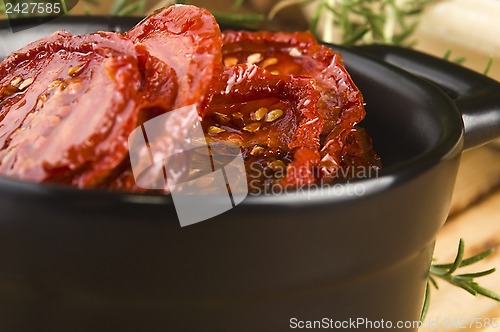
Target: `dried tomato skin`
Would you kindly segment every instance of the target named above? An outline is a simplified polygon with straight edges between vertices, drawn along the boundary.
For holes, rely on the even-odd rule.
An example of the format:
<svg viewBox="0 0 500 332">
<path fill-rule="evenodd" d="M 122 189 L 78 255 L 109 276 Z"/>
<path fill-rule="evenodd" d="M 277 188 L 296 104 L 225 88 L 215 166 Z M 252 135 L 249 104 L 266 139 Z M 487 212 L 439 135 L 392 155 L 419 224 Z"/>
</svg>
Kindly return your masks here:
<svg viewBox="0 0 500 332">
<path fill-rule="evenodd" d="M 313 183 L 312 169 L 319 160 L 320 137 L 322 122 L 316 111 L 315 102 L 319 97 L 313 81 L 307 77 L 287 75 L 274 75 L 254 65 L 243 64 L 231 67 L 225 71 L 213 97 L 212 101 L 204 117 L 203 123 L 211 138 L 217 141 L 233 141 L 245 149 L 244 153 L 250 177 L 264 181 L 266 177 L 255 173 L 264 173 L 267 166 L 281 168 L 285 167 L 293 170 L 306 169 L 304 173 L 299 176 L 291 176 L 294 172 L 288 171 L 279 182 L 285 186 L 291 185 L 296 186 Z M 266 157 L 264 153 L 273 150 L 283 158 L 277 159 L 275 155 Z M 263 108 L 267 109 L 265 116 L 260 117 L 257 112 Z M 279 103 L 285 109 L 268 107 Z M 234 118 L 241 115 L 241 123 L 235 122 Z M 228 121 L 218 121 L 221 117 L 233 119 Z M 265 149 L 257 153 L 253 153 L 256 149 Z M 306 159 L 299 156 L 306 155 L 310 158 Z"/>
<path fill-rule="evenodd" d="M 246 62 L 248 54 L 262 53 L 262 60 L 258 65 L 265 66 L 268 71 L 276 71 L 282 74 L 301 75 L 309 76 L 315 79 L 321 95 L 318 108 L 325 122 L 323 134 L 327 134 L 337 125 L 344 122 L 346 127 L 351 127 L 362 120 L 365 114 L 362 95 L 345 68 L 340 54 L 335 52 L 329 47 L 319 44 L 310 32 L 297 32 L 293 33 L 261 31 L 257 32 L 241 31 L 223 31 L 223 58 L 235 57 L 239 63 Z M 274 58 L 278 61 L 270 65 L 265 61 Z"/>
<path fill-rule="evenodd" d="M 32 44 L 9 56 L 0 63 L 1 86 L 19 77 L 31 84 L 21 89 L 27 83 L 21 83 L 19 91 L 13 95 L 1 97 L 0 170 L 2 174 L 38 182 L 62 182 L 81 188 L 94 187 L 106 178 L 128 153 L 126 138 L 137 122 L 136 103 L 141 81 L 134 44 L 117 34 L 104 32 L 82 36 L 73 36 L 66 32 L 60 32 Z"/>
<path fill-rule="evenodd" d="M 167 67 L 172 69 L 174 79 L 158 85 L 156 78 L 158 63 L 151 64 L 144 70 L 147 84 L 145 91 L 157 91 L 156 95 L 168 84 L 168 92 L 175 91 L 169 107 L 162 105 L 155 105 L 146 97 L 141 99 L 152 106 L 147 112 L 143 112 L 139 122 L 141 124 L 161 114 L 190 105 L 195 105 L 200 113 L 206 107 L 211 98 L 211 88 L 217 81 L 222 71 L 222 38 L 219 26 L 213 17 L 207 10 L 187 5 L 175 5 L 158 10 L 144 19 L 124 35 L 134 43 L 136 47 L 148 53 L 150 57 L 157 59 Z M 147 190 L 137 186 L 132 167 L 128 159 L 121 166 L 114 180 L 104 185 L 107 189 L 124 191 L 143 192 Z M 172 131 L 166 130 L 163 135 L 149 142 L 152 150 L 164 152 L 165 158 L 176 140 L 183 140 L 185 137 L 172 137 Z M 156 183 L 163 174 L 151 171 L 148 177 L 150 183 Z M 146 153 L 141 153 L 141 163 L 147 164 L 150 158 Z M 164 188 L 163 192 L 168 192 L 168 188 Z M 180 127 L 182 122 L 178 121 Z"/>
<path fill-rule="evenodd" d="M 136 45 L 136 50 L 138 55 L 139 67 L 142 76 L 140 89 L 137 100 L 137 116 L 136 127 L 155 117 L 172 110 L 177 94 L 178 85 L 177 81 L 177 77 L 173 69 L 155 57 L 151 56 L 142 45 Z M 107 190 L 137 192 L 146 192 L 146 190 L 138 187 L 131 169 L 130 159 L 127 157 L 98 187 Z"/>
<path fill-rule="evenodd" d="M 141 74 L 141 83 L 139 97 L 137 102 L 138 104 L 139 115 L 138 124 L 141 124 L 159 115 L 169 111 L 174 107 L 175 100 L 177 96 L 178 88 L 178 81 L 176 73 L 172 68 L 162 61 L 155 57 L 150 55 L 142 45 L 136 45 L 135 48 L 138 58 L 138 64 Z"/>
<path fill-rule="evenodd" d="M 193 104 L 200 105 L 200 109 L 204 108 L 210 100 L 209 89 L 222 72 L 222 37 L 219 26 L 212 15 L 208 10 L 187 5 L 174 5 L 157 11 L 147 17 L 124 35 L 138 45 L 143 45 L 149 53 L 164 62 L 174 70 L 178 79 L 178 94 L 173 108 L 178 108 Z"/>
<path fill-rule="evenodd" d="M 319 44 L 310 32 L 298 32 L 294 33 L 261 31 L 257 32 L 239 31 L 223 31 L 223 58 L 226 66 L 248 62 L 254 63 L 273 73 L 310 76 L 314 80 L 321 97 L 316 102 L 317 111 L 324 123 L 321 135 L 321 158 L 316 176 L 322 181 L 331 178 L 336 178 L 338 169 L 347 165 L 344 161 L 350 143 L 348 139 L 354 127 L 364 118 L 365 114 L 363 97 L 344 66 L 341 55 L 335 52 L 329 47 Z M 364 164 L 377 161 L 376 166 L 380 166 L 380 162 L 373 149 L 367 148 L 366 153 L 357 153 L 368 159 L 355 158 Z"/>
</svg>

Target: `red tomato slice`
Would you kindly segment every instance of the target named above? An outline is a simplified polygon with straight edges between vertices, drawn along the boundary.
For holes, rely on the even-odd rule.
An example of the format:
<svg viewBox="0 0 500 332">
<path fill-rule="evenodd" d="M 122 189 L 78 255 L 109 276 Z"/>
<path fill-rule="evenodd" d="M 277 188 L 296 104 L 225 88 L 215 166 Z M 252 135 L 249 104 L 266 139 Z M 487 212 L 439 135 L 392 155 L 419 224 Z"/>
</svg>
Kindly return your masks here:
<svg viewBox="0 0 500 332">
<path fill-rule="evenodd" d="M 176 91 L 173 102 L 170 108 L 160 107 L 157 113 L 150 110 L 141 120 L 141 124 L 157 115 L 186 106 L 195 105 L 199 112 L 205 108 L 211 97 L 210 89 L 217 80 L 222 70 L 222 36 L 218 25 L 213 16 L 207 10 L 187 5 L 179 5 L 169 7 L 159 10 L 146 18 L 125 34 L 128 39 L 173 70 L 175 78 Z M 175 131 L 165 128 L 165 133 L 157 135 L 148 142 L 150 148 L 142 150 L 139 157 L 141 165 L 150 163 L 150 157 L 147 151 L 152 150 L 162 153 L 168 158 L 168 152 L 173 140 L 184 140 L 186 137 L 171 137 Z M 141 192 L 146 190 L 137 186 L 129 159 L 121 166 L 116 179 L 105 185 L 110 189 Z M 145 70 L 145 75 L 148 86 L 144 91 L 155 91 L 153 100 L 157 101 L 156 97 L 161 91 L 163 85 L 157 83 L 155 63 Z M 143 177 L 151 183 L 158 183 L 160 178 L 165 176 L 163 170 L 157 167 L 151 167 L 149 173 Z M 163 191 L 169 191 L 166 186 Z"/>
<path fill-rule="evenodd" d="M 313 169 L 319 161 L 320 135 L 323 122 L 317 113 L 316 104 L 319 95 L 315 88 L 314 80 L 305 77 L 286 75 L 275 75 L 252 64 L 234 65 L 225 71 L 210 105 L 204 116 L 203 125 L 213 141 L 230 141 L 244 148 L 244 154 L 251 189 L 278 181 L 283 186 L 301 186 L 314 182 Z"/>
<path fill-rule="evenodd" d="M 312 34 L 308 32 L 298 32 L 294 33 L 282 32 L 274 32 L 223 31 L 223 60 L 226 68 L 243 63 L 255 64 L 273 74 L 310 76 L 314 80 L 316 88 L 319 92 L 320 96 L 316 103 L 317 111 L 323 121 L 321 140 L 321 160 L 318 165 L 317 176 L 325 180 L 337 178 L 339 168 L 351 166 L 349 156 L 348 139 L 353 129 L 365 116 L 364 104 L 361 92 L 356 86 L 345 68 L 340 54 L 325 46 L 318 43 Z M 370 160 L 380 160 L 375 155 L 371 156 L 364 154 Z M 380 167 L 380 161 L 373 166 Z"/>
<path fill-rule="evenodd" d="M 59 32 L 26 47 L 6 58 L 0 64 L 1 87 L 0 100 L 0 172 L 6 175 L 41 182 L 49 181 L 66 183 L 79 187 L 95 187 L 107 178 L 124 159 L 128 153 L 127 138 L 131 131 L 137 126 L 139 109 L 158 105 L 154 94 L 165 93 L 167 84 L 157 91 L 144 93 L 142 76 L 138 59 L 142 59 L 146 68 L 154 67 L 155 59 L 148 59 L 147 54 L 140 55 L 132 42 L 115 33 L 100 33 L 81 36 L 73 36 L 66 32 Z M 155 69 L 162 69 L 158 75 L 159 81 L 165 83 L 169 79 L 162 76 L 173 74 L 165 67 Z"/>
<path fill-rule="evenodd" d="M 209 89 L 215 80 L 216 81 L 222 70 L 221 55 L 222 37 L 219 27 L 213 16 L 205 9 L 187 5 L 169 6 L 154 13 L 146 18 L 124 35 L 137 44 L 144 45 L 148 52 L 174 69 L 178 79 L 178 91 L 174 109 L 193 104 L 205 107 L 210 98 Z"/>
</svg>

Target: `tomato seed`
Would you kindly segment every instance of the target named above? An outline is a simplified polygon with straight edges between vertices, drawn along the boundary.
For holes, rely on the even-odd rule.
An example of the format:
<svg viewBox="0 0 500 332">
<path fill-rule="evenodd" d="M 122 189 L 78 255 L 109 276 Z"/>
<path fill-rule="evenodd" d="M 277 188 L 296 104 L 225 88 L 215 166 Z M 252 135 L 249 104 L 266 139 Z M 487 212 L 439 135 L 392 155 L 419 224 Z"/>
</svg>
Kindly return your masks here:
<svg viewBox="0 0 500 332">
<path fill-rule="evenodd" d="M 52 82 L 51 82 L 48 87 L 48 89 L 52 89 L 57 87 L 63 82 L 60 80 L 56 80 Z"/>
<path fill-rule="evenodd" d="M 239 119 L 243 118 L 244 114 L 243 116 L 243 113 L 239 112 L 236 112 L 232 114 L 233 117 Z"/>
<path fill-rule="evenodd" d="M 254 155 L 258 155 L 266 150 L 264 149 L 266 148 L 257 145 L 255 146 L 254 146 L 250 153 L 251 155 L 256 156 Z"/>
<path fill-rule="evenodd" d="M 261 67 L 265 69 L 266 68 L 270 66 L 274 65 L 278 63 L 278 59 L 274 57 L 269 58 L 265 59 L 261 66 Z"/>
<path fill-rule="evenodd" d="M 21 76 L 18 76 L 12 80 L 10 84 L 10 85 L 15 86 L 16 86 L 21 82 L 22 78 Z"/>
<path fill-rule="evenodd" d="M 211 134 L 217 134 L 225 132 L 226 130 L 223 129 L 215 126 L 210 126 L 208 129 L 208 133 Z"/>
<path fill-rule="evenodd" d="M 275 161 L 268 163 L 268 167 L 272 169 L 272 170 L 276 172 L 281 171 L 287 170 L 286 169 L 286 165 L 283 161 L 279 160 L 275 160 Z"/>
<path fill-rule="evenodd" d="M 23 90 L 28 87 L 34 82 L 34 78 L 29 78 L 25 80 L 20 84 L 19 89 L 19 90 Z"/>
<path fill-rule="evenodd" d="M 225 114 L 217 112 L 216 111 L 213 115 L 214 120 L 218 123 L 221 124 L 225 124 L 229 122 L 230 120 L 229 116 L 228 116 Z"/>
<path fill-rule="evenodd" d="M 279 109 L 274 109 L 276 110 L 273 110 L 266 115 L 265 121 L 268 122 L 272 122 L 278 119 L 284 115 L 283 110 Z"/>
<path fill-rule="evenodd" d="M 263 107 L 262 107 L 255 111 L 254 115 L 254 119 L 257 121 L 259 121 L 263 119 L 269 111 L 267 108 Z"/>
<path fill-rule="evenodd" d="M 252 53 L 254 54 L 250 54 L 247 58 L 247 63 L 251 64 L 255 64 L 261 61 L 262 61 L 263 58 L 261 54 L 259 53 Z"/>
<path fill-rule="evenodd" d="M 256 122 L 252 123 L 251 123 L 245 126 L 243 129 L 244 130 L 248 132 L 253 133 L 259 130 L 261 124 Z"/>
<path fill-rule="evenodd" d="M 224 61 L 225 68 L 229 68 L 237 64 L 238 63 L 238 59 L 234 57 L 227 57 L 229 58 L 225 58 Z"/>
<path fill-rule="evenodd" d="M 83 64 L 79 65 L 69 69 L 68 71 L 68 75 L 72 77 L 74 77 L 80 74 L 85 66 L 86 65 Z"/>
</svg>

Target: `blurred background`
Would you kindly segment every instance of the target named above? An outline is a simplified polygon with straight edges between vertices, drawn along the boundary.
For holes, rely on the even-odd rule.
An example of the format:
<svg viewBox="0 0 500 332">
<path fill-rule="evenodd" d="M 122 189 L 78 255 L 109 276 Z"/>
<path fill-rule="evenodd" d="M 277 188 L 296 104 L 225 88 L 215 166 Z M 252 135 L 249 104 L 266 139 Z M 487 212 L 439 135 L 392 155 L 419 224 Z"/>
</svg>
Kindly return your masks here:
<svg viewBox="0 0 500 332">
<path fill-rule="evenodd" d="M 291 30 L 312 30 L 321 40 L 345 45 L 370 43 L 374 42 L 407 46 L 458 62 L 477 71 L 484 71 L 492 59 L 492 64 L 487 73 L 492 77 L 500 80 L 500 39 L 496 36 L 500 28 L 497 19 L 500 15 L 500 0 L 312 0 L 198 0 L 184 1 L 162 0 L 42 0 L 39 2 L 61 2 L 70 15 L 92 15 L 143 16 L 160 7 L 175 3 L 188 3 L 209 9 L 222 22 L 233 22 L 249 26 Z M 22 0 L 0 0 L 0 15 L 5 16 L 5 4 L 9 2 L 13 4 L 27 2 Z"/>
<path fill-rule="evenodd" d="M 185 1 L 117 0 L 113 1 L 99 0 L 80 0 L 69 13 L 77 15 L 87 14 L 94 15 L 130 15 L 143 16 L 157 8 L 174 3 L 187 3 L 207 8 L 220 18 L 250 25 L 260 22 L 262 26 L 293 30 L 303 30 L 311 28 L 322 40 L 343 44 L 379 42 L 409 46 L 441 57 L 451 51 L 450 58 L 478 71 L 484 71 L 491 56 L 494 61 L 488 75 L 500 80 L 500 37 L 498 39 L 500 10 L 500 0 L 311 0 L 199 0 Z"/>
</svg>

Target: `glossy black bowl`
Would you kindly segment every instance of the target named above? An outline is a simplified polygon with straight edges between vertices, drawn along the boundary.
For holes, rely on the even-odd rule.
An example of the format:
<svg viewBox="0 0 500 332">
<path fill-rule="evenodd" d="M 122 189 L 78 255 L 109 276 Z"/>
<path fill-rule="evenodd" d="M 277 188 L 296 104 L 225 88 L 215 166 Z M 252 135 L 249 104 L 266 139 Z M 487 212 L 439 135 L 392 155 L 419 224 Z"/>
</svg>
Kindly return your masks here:
<svg viewBox="0 0 500 332">
<path fill-rule="evenodd" d="M 483 143 L 500 135 L 500 85 L 494 81 L 447 62 L 408 50 L 381 46 L 346 49 L 331 46 L 342 52 L 349 71 L 365 97 L 368 115 L 362 124 L 371 134 L 385 165 L 378 177 L 328 188 L 270 196 L 248 197 L 237 207 L 212 219 L 187 227 L 180 227 L 171 197 L 113 193 L 35 184 L 0 177 L 0 328 L 2 332 L 47 331 L 120 331 L 287 331 L 305 321 L 320 320 L 327 325 L 356 321 L 361 331 L 382 330 L 417 331 L 414 323 L 419 317 L 436 235 L 446 218 L 462 149 Z M 99 30 L 126 30 L 137 21 L 133 19 L 118 19 L 65 17 L 12 35 L 5 23 L 0 33 L 4 55 L 57 29 L 83 33 Z M 396 328 L 399 321 L 414 326 L 389 329 L 388 321 Z M 420 78 L 385 62 L 391 62 L 427 79 Z M 374 329 L 384 319 L 386 328 Z M 346 330 L 354 330 L 355 325 L 349 324 Z M 357 185 L 358 191 L 347 190 Z M 22 24 L 35 24 L 29 20 Z"/>
</svg>

